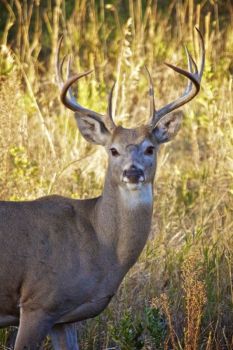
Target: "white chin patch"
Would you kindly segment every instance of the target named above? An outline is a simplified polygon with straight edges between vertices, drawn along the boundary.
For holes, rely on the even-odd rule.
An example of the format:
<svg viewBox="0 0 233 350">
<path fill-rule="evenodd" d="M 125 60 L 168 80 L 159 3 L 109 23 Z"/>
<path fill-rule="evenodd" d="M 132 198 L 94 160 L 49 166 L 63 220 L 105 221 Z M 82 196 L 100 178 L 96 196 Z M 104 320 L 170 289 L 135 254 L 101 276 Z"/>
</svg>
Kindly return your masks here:
<svg viewBox="0 0 233 350">
<path fill-rule="evenodd" d="M 136 191 L 141 189 L 143 185 L 143 182 L 133 183 L 127 182 L 126 185 L 127 189 L 132 191 Z"/>
<path fill-rule="evenodd" d="M 153 203 L 152 184 L 148 183 L 141 182 L 139 183 L 125 183 L 124 186 L 120 186 L 120 191 L 122 198 L 123 202 L 122 203 L 126 208 L 130 208 L 133 209 L 141 206 L 142 205 L 147 205 L 151 206 Z"/>
</svg>

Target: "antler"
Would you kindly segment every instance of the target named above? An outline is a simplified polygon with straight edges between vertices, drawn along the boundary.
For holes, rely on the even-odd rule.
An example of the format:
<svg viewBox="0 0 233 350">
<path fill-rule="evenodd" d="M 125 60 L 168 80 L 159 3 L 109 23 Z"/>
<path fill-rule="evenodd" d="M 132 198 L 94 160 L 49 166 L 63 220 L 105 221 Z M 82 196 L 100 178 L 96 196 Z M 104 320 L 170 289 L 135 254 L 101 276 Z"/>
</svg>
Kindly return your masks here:
<svg viewBox="0 0 233 350">
<path fill-rule="evenodd" d="M 93 70 L 88 71 L 80 74 L 76 74 L 70 77 L 70 64 L 71 60 L 69 55 L 68 59 L 66 80 L 65 83 L 62 77 L 62 72 L 63 66 L 67 56 L 64 56 L 61 63 L 59 59 L 60 52 L 63 36 L 60 37 L 57 50 L 56 61 L 56 77 L 60 90 L 60 96 L 61 100 L 66 107 L 79 114 L 85 116 L 89 116 L 95 119 L 100 120 L 105 124 L 111 132 L 116 126 L 113 120 L 112 113 L 112 98 L 114 86 L 112 88 L 109 96 L 108 105 L 108 111 L 105 119 L 103 115 L 82 106 L 77 102 L 72 92 L 71 87 L 75 82 L 84 77 L 90 74 Z"/>
<path fill-rule="evenodd" d="M 195 27 L 198 33 L 199 37 L 201 53 L 201 61 L 199 71 L 194 60 L 186 47 L 185 47 L 188 63 L 188 71 L 182 69 L 169 63 L 164 63 L 175 71 L 189 79 L 187 86 L 182 96 L 165 106 L 158 110 L 155 109 L 154 102 L 154 91 L 150 74 L 148 70 L 147 71 L 149 77 L 150 85 L 149 93 L 150 97 L 150 115 L 149 126 L 154 129 L 156 125 L 162 117 L 174 110 L 180 107 L 193 99 L 198 93 L 200 89 L 200 84 L 203 73 L 205 61 L 205 49 L 203 37 L 199 29 Z"/>
</svg>

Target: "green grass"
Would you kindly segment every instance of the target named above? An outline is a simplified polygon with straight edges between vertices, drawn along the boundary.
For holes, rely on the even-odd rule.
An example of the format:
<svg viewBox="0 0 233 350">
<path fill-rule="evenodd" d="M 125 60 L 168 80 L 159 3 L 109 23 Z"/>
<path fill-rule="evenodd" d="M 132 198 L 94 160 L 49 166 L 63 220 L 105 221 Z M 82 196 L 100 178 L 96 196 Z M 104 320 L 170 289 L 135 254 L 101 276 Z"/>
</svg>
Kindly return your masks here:
<svg viewBox="0 0 233 350">
<path fill-rule="evenodd" d="M 80 324 L 80 341 L 83 349 L 171 349 L 233 349 L 233 286 L 232 282 L 233 266 L 233 162 L 232 153 L 233 129 L 232 125 L 233 107 L 232 77 L 233 53 L 233 8 L 230 1 L 209 3 L 186 0 L 179 2 L 164 2 L 156 7 L 156 1 L 129 0 L 109 3 L 79 0 L 63 2 L 56 0 L 52 6 L 49 1 L 38 6 L 17 1 L 7 2 L 8 8 L 1 4 L 4 15 L 1 23 L 0 98 L 0 198 L 14 200 L 35 198 L 54 193 L 77 198 L 87 198 L 100 195 L 106 166 L 106 156 L 101 148 L 88 145 L 80 136 L 71 113 L 61 105 L 54 75 L 54 60 L 59 34 L 64 33 L 63 53 L 73 52 L 73 72 L 95 68 L 94 74 L 79 84 L 79 102 L 99 112 L 105 112 L 107 105 L 107 94 L 116 79 L 116 122 L 128 127 L 145 122 L 148 117 L 148 84 L 143 67 L 145 63 L 152 73 L 156 94 L 156 105 L 161 106 L 181 94 L 186 82 L 162 63 L 166 61 L 185 67 L 186 61 L 182 43 L 187 43 L 191 51 L 198 52 L 197 39 L 193 32 L 194 25 L 198 25 L 204 34 L 207 51 L 206 64 L 201 91 L 195 100 L 183 108 L 184 118 L 182 130 L 173 142 L 160 149 L 159 164 L 155 185 L 154 219 L 150 239 L 139 261 L 124 280 L 116 296 L 106 311 L 95 319 Z M 6 330 L 0 331 L 0 342 L 3 348 L 6 341 Z M 189 281 L 185 273 L 187 263 L 189 267 Z"/>
</svg>

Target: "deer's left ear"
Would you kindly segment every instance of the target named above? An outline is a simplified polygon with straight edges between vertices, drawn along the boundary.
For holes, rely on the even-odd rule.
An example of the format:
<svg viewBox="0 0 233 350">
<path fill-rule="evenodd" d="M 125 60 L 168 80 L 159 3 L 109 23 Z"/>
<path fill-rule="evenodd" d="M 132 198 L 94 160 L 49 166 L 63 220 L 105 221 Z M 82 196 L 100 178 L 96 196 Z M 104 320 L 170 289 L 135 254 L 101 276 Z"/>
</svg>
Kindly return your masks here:
<svg viewBox="0 0 233 350">
<path fill-rule="evenodd" d="M 169 141 L 175 137 L 179 130 L 182 122 L 183 116 L 183 112 L 179 111 L 175 112 L 167 115 L 161 119 L 161 120 L 154 129 L 153 133 L 158 143 L 164 143 Z"/>
</svg>

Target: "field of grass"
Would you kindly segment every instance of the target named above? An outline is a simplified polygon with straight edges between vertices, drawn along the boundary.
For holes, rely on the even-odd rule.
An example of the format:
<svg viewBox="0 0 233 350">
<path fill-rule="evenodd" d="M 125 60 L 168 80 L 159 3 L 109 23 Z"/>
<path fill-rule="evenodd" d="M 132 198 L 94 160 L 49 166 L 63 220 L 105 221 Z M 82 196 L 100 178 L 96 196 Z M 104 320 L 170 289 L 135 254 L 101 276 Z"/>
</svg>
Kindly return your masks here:
<svg viewBox="0 0 233 350">
<path fill-rule="evenodd" d="M 67 111 L 59 101 L 59 93 L 55 80 L 55 56 L 59 36 L 64 33 L 63 53 L 73 52 L 72 70 L 78 72 L 94 68 L 94 74 L 79 83 L 78 96 L 81 104 L 99 112 L 105 112 L 107 105 L 107 96 L 114 80 L 117 81 L 115 99 L 116 122 L 126 127 L 135 126 L 146 121 L 149 115 L 148 102 L 148 84 L 144 69 L 145 63 L 152 73 L 156 95 L 156 106 L 162 106 L 182 93 L 186 81 L 162 64 L 166 61 L 186 68 L 186 61 L 183 43 L 198 57 L 198 44 L 194 26 L 198 26 L 204 35 L 207 55 L 201 91 L 195 99 L 183 108 L 184 118 L 182 129 L 174 141 L 160 149 L 159 165 L 155 183 L 155 198 L 153 224 L 150 239 L 138 262 L 124 280 L 116 296 L 103 314 L 96 318 L 80 324 L 79 331 L 81 349 L 90 350 L 116 349 L 125 350 L 149 349 L 210 350 L 233 349 L 233 145 L 233 6 L 231 0 L 221 1 L 193 0 L 173 1 L 113 0 L 33 1 L 5 0 L 1 2 L 0 39 L 1 49 L 0 62 L 0 200 L 27 200 L 54 193 L 76 198 L 89 198 L 101 194 L 106 165 L 106 156 L 100 147 L 91 146 L 79 135 L 72 113 Z M 0 331 L 0 349 L 6 349 L 6 340 L 11 329 Z M 51 349 L 48 341 L 44 349 Z"/>
</svg>

